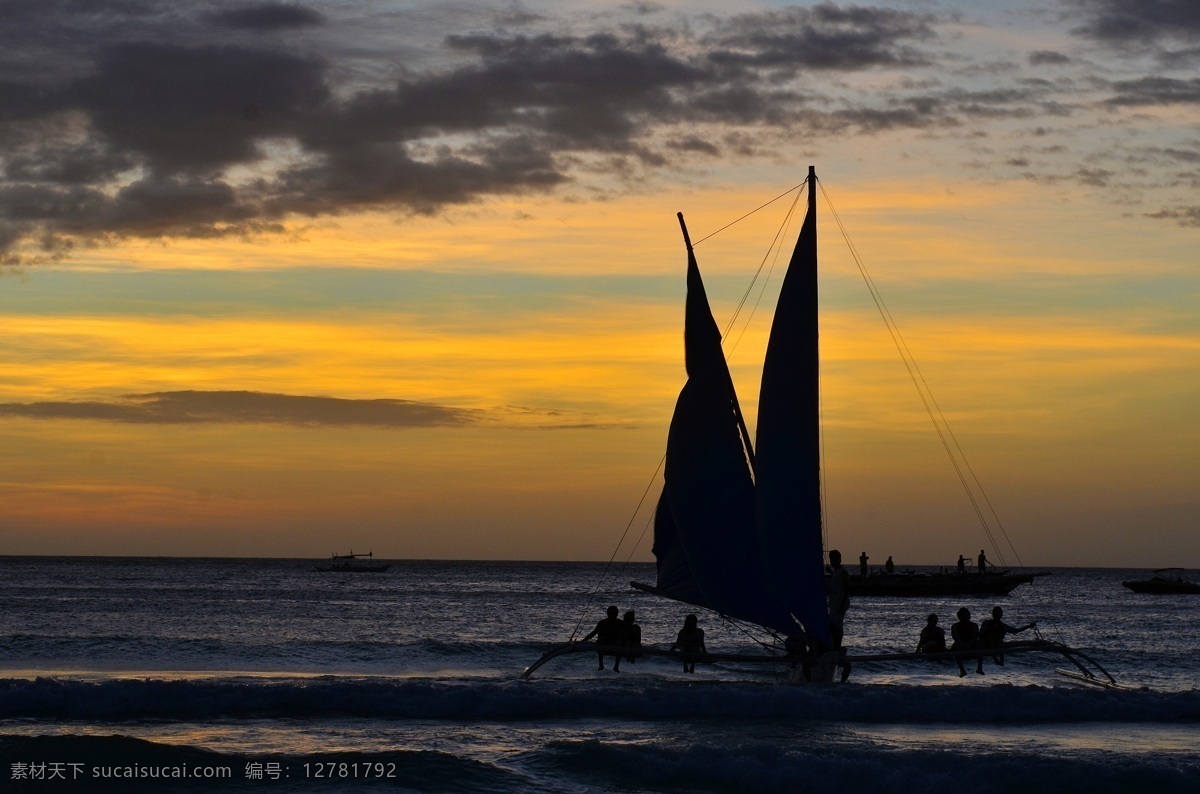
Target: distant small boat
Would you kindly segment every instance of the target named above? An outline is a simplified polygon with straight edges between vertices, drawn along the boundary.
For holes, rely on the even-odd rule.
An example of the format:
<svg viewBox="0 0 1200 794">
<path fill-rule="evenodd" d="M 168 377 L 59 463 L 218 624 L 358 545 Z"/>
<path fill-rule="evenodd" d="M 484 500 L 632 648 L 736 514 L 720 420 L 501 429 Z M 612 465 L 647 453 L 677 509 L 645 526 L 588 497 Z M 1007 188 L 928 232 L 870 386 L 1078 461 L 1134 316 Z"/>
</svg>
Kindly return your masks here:
<svg viewBox="0 0 1200 794">
<path fill-rule="evenodd" d="M 1124 581 L 1123 586 L 1136 593 L 1159 594 L 1200 594 L 1200 584 L 1182 579 L 1182 568 L 1167 568 L 1154 571 L 1154 575 L 1151 579 Z"/>
<path fill-rule="evenodd" d="M 386 563 L 377 563 L 373 561 L 373 552 L 355 554 L 352 550 L 349 554 L 343 555 L 333 554 L 330 562 L 318 564 L 312 570 L 320 572 L 329 572 L 382 573 L 389 569 L 390 565 Z"/>
<path fill-rule="evenodd" d="M 1013 573 L 1006 570 L 982 574 L 974 573 L 919 573 L 915 572 L 885 573 L 874 573 L 869 576 L 852 576 L 849 581 L 849 592 L 851 596 L 881 597 L 929 597 L 975 595 L 1006 595 L 1018 586 L 1032 582 L 1035 577 L 1048 575 L 1048 573 Z"/>
</svg>

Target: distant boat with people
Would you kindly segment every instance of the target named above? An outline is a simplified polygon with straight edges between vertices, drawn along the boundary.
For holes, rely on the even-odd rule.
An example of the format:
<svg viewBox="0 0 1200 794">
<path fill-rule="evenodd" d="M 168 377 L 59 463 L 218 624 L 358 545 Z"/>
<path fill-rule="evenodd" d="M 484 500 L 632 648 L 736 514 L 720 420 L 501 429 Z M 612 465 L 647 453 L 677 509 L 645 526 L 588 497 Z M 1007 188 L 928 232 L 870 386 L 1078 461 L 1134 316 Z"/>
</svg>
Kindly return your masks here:
<svg viewBox="0 0 1200 794">
<path fill-rule="evenodd" d="M 1182 579 L 1183 568 L 1165 568 L 1156 570 L 1151 579 L 1124 581 L 1123 586 L 1136 593 L 1149 594 L 1200 594 L 1200 584 Z"/>
<path fill-rule="evenodd" d="M 1049 575 L 1049 572 L 1017 573 L 1005 570 L 984 573 L 932 572 L 907 571 L 888 573 L 881 571 L 865 576 L 852 576 L 849 580 L 849 591 L 851 596 L 862 597 L 932 597 L 955 596 L 991 596 L 1006 595 L 1020 585 L 1033 582 L 1036 577 Z"/>
<path fill-rule="evenodd" d="M 851 596 L 882 597 L 938 597 L 961 596 L 993 596 L 1006 595 L 1020 585 L 1031 583 L 1036 577 L 1048 576 L 1050 572 L 1013 572 L 1009 570 L 999 570 L 989 565 L 985 550 L 981 550 L 975 566 L 972 559 L 961 555 L 952 573 L 944 567 L 935 571 L 897 570 L 890 555 L 882 568 L 871 569 L 868 565 L 869 558 L 864 550 L 859 558 L 859 574 L 848 579 L 848 589 Z"/>
<path fill-rule="evenodd" d="M 312 570 L 321 572 L 383 573 L 391 567 L 389 563 L 374 562 L 373 557 L 373 552 L 361 553 L 356 553 L 352 551 L 348 554 L 341 555 L 334 553 L 329 562 L 317 564 Z"/>
<path fill-rule="evenodd" d="M 845 682 L 854 663 L 960 658 L 966 652 L 849 654 L 842 642 L 842 627 L 827 596 L 823 527 L 817 273 L 816 174 L 810 166 L 807 180 L 808 206 L 780 291 L 762 369 L 756 435 L 753 441 L 744 419 L 682 212 L 678 216 L 687 252 L 684 342 L 687 379 L 678 396 L 667 436 L 663 488 L 655 511 L 653 552 L 658 565 L 655 584 L 629 583 L 638 590 L 710 611 L 757 639 L 761 652 L 733 654 L 683 648 L 656 648 L 644 642 L 635 652 L 616 644 L 572 640 L 549 649 L 522 674 L 526 678 L 555 657 L 582 652 L 611 655 L 676 657 L 687 667 L 698 661 L 767 664 L 788 669 L 788 681 L 831 681 L 839 669 Z M 1060 654 L 1077 668 L 1079 680 L 1112 682 L 1111 676 L 1085 654 L 1063 644 L 1040 639 L 1004 645 L 1004 653 L 1037 652 Z M 925 579 L 977 590 L 983 582 L 1007 590 L 1032 579 L 1024 574 L 989 573 L 981 553 L 978 574 Z M 840 552 L 830 549 L 829 559 L 840 597 L 846 596 L 845 579 L 854 580 L 842 566 Z M 915 582 L 919 579 L 895 573 L 879 582 Z M 860 586 L 876 577 L 862 577 Z"/>
</svg>

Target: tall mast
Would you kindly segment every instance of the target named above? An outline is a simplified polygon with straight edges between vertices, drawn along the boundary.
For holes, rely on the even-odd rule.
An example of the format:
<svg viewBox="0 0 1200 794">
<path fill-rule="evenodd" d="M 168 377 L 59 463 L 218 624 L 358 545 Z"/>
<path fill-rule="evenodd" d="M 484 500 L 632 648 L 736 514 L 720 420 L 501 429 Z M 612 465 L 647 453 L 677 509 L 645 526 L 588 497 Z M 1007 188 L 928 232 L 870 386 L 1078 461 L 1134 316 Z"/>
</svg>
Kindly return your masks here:
<svg viewBox="0 0 1200 794">
<path fill-rule="evenodd" d="M 808 179 L 808 210 L 815 213 L 816 207 L 816 183 L 815 166 L 810 165 Z"/>
<path fill-rule="evenodd" d="M 813 236 L 813 271 L 811 275 L 812 282 L 813 300 L 816 304 L 819 289 L 818 284 L 818 274 L 816 268 L 816 181 L 815 166 L 810 165 L 808 179 L 808 212 L 813 222 L 812 232 Z M 816 411 L 817 437 L 821 438 L 820 420 L 820 352 L 818 343 L 812 357 L 816 368 Z M 818 520 L 820 524 L 821 545 L 822 549 L 828 548 L 827 528 L 824 521 L 824 505 L 822 496 L 818 496 Z M 812 321 L 812 329 L 814 340 L 819 340 L 819 314 L 814 306 Z M 818 488 L 820 494 L 825 493 L 820 485 L 821 470 L 820 453 L 820 441 L 817 445 L 817 460 L 816 465 Z"/>
</svg>

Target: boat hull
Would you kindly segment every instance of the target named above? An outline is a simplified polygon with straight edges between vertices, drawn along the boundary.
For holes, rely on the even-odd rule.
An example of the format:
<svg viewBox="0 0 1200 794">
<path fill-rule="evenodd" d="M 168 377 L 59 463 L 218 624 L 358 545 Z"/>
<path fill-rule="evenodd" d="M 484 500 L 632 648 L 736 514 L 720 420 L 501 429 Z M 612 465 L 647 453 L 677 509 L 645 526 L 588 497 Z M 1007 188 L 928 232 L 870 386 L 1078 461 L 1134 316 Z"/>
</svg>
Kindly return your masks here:
<svg viewBox="0 0 1200 794">
<path fill-rule="evenodd" d="M 381 573 L 389 570 L 390 564 L 361 564 L 355 565 L 339 564 L 316 565 L 313 570 L 319 572 L 340 572 L 363 573 Z"/>
<path fill-rule="evenodd" d="M 1200 584 L 1186 581 L 1152 580 L 1124 581 L 1123 586 L 1136 593 L 1149 594 L 1175 595 L 1184 594 L 1200 595 Z"/>
<path fill-rule="evenodd" d="M 849 592 L 852 597 L 930 597 L 975 595 L 982 596 L 1006 595 L 1020 585 L 1032 582 L 1036 576 L 1045 574 L 1017 574 L 1004 572 L 993 574 L 918 574 L 914 573 L 874 574 L 866 577 L 858 576 L 850 577 Z"/>
</svg>

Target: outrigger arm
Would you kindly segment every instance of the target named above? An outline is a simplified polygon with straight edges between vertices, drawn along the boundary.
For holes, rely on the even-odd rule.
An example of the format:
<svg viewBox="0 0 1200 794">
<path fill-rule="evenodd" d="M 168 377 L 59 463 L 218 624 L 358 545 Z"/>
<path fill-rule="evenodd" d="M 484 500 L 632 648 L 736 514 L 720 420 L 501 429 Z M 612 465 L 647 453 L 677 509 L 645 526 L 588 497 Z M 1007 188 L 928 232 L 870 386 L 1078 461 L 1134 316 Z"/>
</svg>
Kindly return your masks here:
<svg viewBox="0 0 1200 794">
<path fill-rule="evenodd" d="M 1074 665 L 1080 672 L 1060 670 L 1056 671 L 1079 682 L 1112 688 L 1121 687 L 1106 670 L 1083 652 L 1060 643 L 1041 640 L 1009 643 L 997 648 L 929 653 L 896 653 L 848 655 L 840 659 L 853 665 L 877 662 L 951 659 L 966 660 L 982 656 L 1035 652 L 1060 654 Z M 777 655 L 718 653 L 694 654 L 646 646 L 634 648 L 585 641 L 562 643 L 549 649 L 538 660 L 523 671 L 520 678 L 529 679 L 535 671 L 551 660 L 563 655 L 586 652 L 625 657 L 654 656 L 676 659 L 680 661 L 711 663 L 723 662 L 793 666 L 802 660 L 781 653 Z"/>
</svg>

